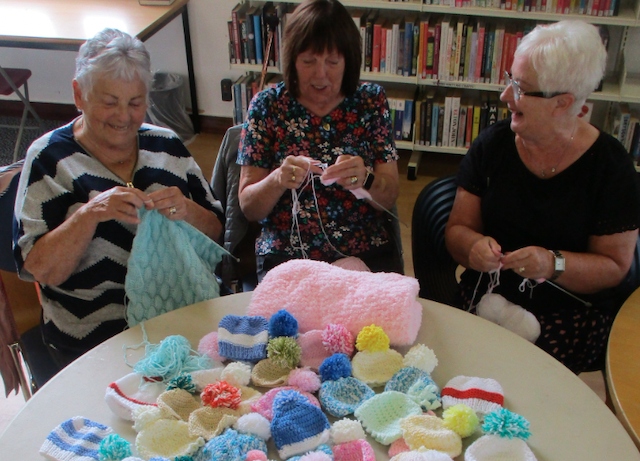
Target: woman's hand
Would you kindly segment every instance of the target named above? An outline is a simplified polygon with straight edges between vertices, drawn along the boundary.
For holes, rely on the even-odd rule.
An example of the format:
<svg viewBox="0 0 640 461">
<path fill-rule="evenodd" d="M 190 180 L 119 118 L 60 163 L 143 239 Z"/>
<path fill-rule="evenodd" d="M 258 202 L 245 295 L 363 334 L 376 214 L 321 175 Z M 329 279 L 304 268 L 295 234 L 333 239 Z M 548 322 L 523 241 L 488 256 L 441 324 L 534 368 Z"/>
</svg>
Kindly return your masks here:
<svg viewBox="0 0 640 461">
<path fill-rule="evenodd" d="M 554 269 L 554 256 L 549 250 L 542 247 L 534 246 L 529 246 L 507 253 L 502 259 L 503 269 L 511 269 L 520 276 L 532 279 L 548 279 L 553 275 Z"/>
<path fill-rule="evenodd" d="M 163 188 L 150 193 L 149 196 L 153 202 L 153 208 L 171 220 L 186 220 L 188 215 L 188 203 L 190 200 L 186 198 L 178 187 L 174 186 Z"/>
<path fill-rule="evenodd" d="M 471 248 L 469 255 L 469 266 L 475 270 L 482 272 L 488 272 L 499 269 L 502 257 L 501 247 L 492 237 L 484 236 L 475 241 Z"/>
<path fill-rule="evenodd" d="M 322 175 L 323 182 L 335 182 L 348 190 L 356 189 L 362 187 L 366 177 L 367 171 L 362 157 L 349 155 L 342 155 L 337 158 L 335 163 L 327 168 Z"/>
<path fill-rule="evenodd" d="M 138 189 L 121 186 L 116 186 L 97 195 L 83 206 L 83 214 L 93 216 L 95 223 L 103 222 L 111 220 L 118 220 L 130 224 L 138 224 L 139 220 L 137 210 L 143 206 L 149 209 L 154 208 L 154 202 L 151 197 Z"/>
<path fill-rule="evenodd" d="M 316 161 L 306 156 L 290 156 L 292 155 L 286 157 L 280 167 L 275 170 L 278 183 L 283 189 L 298 189 L 306 179 L 310 171 L 316 174 L 322 174 L 323 170 L 318 165 Z"/>
</svg>

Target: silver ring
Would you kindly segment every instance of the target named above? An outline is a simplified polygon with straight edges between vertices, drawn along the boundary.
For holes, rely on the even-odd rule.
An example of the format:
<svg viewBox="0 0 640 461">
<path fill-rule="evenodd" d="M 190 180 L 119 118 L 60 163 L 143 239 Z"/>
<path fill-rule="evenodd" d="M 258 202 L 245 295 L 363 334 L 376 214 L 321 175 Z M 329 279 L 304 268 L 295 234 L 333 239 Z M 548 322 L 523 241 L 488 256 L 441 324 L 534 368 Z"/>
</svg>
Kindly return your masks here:
<svg viewBox="0 0 640 461">
<path fill-rule="evenodd" d="M 523 273 L 525 271 L 525 267 L 523 266 L 521 267 L 517 270 L 521 273 Z"/>
<path fill-rule="evenodd" d="M 350 180 L 350 182 L 352 185 L 357 183 L 358 181 L 358 177 L 356 176 L 352 176 Z"/>
<path fill-rule="evenodd" d="M 172 215 L 176 213 L 177 212 L 177 208 L 174 206 L 173 206 L 169 208 L 169 214 Z"/>
</svg>

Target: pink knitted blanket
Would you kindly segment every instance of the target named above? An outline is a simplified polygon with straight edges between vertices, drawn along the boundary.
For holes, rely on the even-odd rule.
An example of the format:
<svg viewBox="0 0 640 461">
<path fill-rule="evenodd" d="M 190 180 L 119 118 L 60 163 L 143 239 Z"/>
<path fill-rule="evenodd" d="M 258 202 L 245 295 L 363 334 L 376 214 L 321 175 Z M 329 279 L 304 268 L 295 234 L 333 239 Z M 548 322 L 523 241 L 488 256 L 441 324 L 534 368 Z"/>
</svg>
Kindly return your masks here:
<svg viewBox="0 0 640 461">
<path fill-rule="evenodd" d="M 377 273 L 349 270 L 323 262 L 299 259 L 286 262 L 269 271 L 263 280 L 255 289 L 248 310 L 248 316 L 262 315 L 268 318 L 280 309 L 286 309 L 298 320 L 300 333 L 323 328 L 329 323 L 344 324 L 355 337 L 363 327 L 373 324 L 382 327 L 389 337 L 391 345 L 399 346 L 412 344 L 415 340 L 422 320 L 422 306 L 417 300 L 420 285 L 416 279 L 394 273 Z"/>
</svg>

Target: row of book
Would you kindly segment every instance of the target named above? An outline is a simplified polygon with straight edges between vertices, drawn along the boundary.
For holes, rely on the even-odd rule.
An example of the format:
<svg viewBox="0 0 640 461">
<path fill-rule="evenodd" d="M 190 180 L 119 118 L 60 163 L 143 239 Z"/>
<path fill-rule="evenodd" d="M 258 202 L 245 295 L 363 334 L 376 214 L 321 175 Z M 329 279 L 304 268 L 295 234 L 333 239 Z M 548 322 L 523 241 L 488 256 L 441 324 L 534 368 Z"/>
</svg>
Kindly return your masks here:
<svg viewBox="0 0 640 461">
<path fill-rule="evenodd" d="M 493 8 L 522 12 L 542 12 L 560 14 L 576 14 L 605 17 L 612 16 L 618 16 L 620 3 L 620 0 L 424 0 L 422 4 L 448 6 L 466 8 L 464 7 Z"/>
<path fill-rule="evenodd" d="M 232 95 L 234 104 L 233 117 L 234 124 L 238 124 L 243 123 L 247 115 L 247 111 L 252 98 L 256 94 L 261 90 L 260 86 L 261 74 L 257 72 L 247 72 L 236 80 L 232 86 Z M 265 79 L 265 87 L 275 86 L 278 82 L 282 80 L 282 76 L 278 74 L 274 74 L 268 73 Z"/>
</svg>

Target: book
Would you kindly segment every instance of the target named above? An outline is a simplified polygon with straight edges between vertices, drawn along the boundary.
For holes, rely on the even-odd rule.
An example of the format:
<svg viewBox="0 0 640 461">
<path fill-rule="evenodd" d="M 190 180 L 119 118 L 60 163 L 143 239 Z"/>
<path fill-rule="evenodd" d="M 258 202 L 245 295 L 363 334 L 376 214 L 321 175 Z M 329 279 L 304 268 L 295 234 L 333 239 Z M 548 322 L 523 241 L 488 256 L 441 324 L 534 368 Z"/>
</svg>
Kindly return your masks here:
<svg viewBox="0 0 640 461">
<path fill-rule="evenodd" d="M 414 126 L 413 133 L 414 143 L 424 145 L 423 134 L 423 124 L 422 120 L 423 116 L 423 100 L 419 97 L 415 99 L 414 109 L 415 113 L 414 118 Z"/>
<path fill-rule="evenodd" d="M 442 99 L 442 96 L 437 96 L 439 97 L 434 98 L 432 106 L 432 118 L 431 122 L 432 126 L 431 135 L 431 139 L 430 146 L 437 146 L 441 145 L 441 137 L 440 140 L 440 144 L 438 144 L 438 136 L 439 128 L 441 131 L 441 120 L 439 116 L 440 112 L 440 108 Z"/>
<path fill-rule="evenodd" d="M 460 121 L 461 99 L 461 95 L 459 91 L 456 90 L 452 92 L 450 99 L 451 103 L 448 135 L 449 137 L 447 145 L 451 147 L 457 147 L 457 141 Z M 443 138 L 445 134 L 443 131 Z M 447 117 L 446 113 L 444 117 Z M 443 140 L 443 146 L 444 144 L 444 138 Z M 446 118 L 445 121 L 446 124 Z"/>
<path fill-rule="evenodd" d="M 374 23 L 372 33 L 373 33 L 372 44 L 372 53 L 371 72 L 380 72 L 381 53 L 382 43 L 382 30 L 383 24 L 385 20 L 383 17 L 377 17 Z"/>
<path fill-rule="evenodd" d="M 236 64 L 236 52 L 234 35 L 233 28 L 233 23 L 230 19 L 229 21 L 227 21 L 229 36 L 229 43 L 228 47 L 229 53 L 229 60 L 230 64 Z"/>
<path fill-rule="evenodd" d="M 492 54 L 491 65 L 490 83 L 494 84 L 498 84 L 501 78 L 500 70 L 501 70 L 503 43 L 505 32 L 505 26 L 503 22 L 496 23 L 494 34 L 494 45 Z"/>
<path fill-rule="evenodd" d="M 483 62 L 485 50 L 485 40 L 486 26 L 484 20 L 478 20 L 477 25 L 477 35 L 476 56 L 476 60 L 474 70 L 474 82 L 479 83 L 483 82 L 482 77 L 483 79 Z"/>
<path fill-rule="evenodd" d="M 489 96 L 488 107 L 487 122 L 487 126 L 490 126 L 494 124 L 498 121 L 498 100 L 492 96 Z"/>
<path fill-rule="evenodd" d="M 365 40 L 363 45 L 365 50 L 365 64 L 364 69 L 367 73 L 372 71 L 373 45 L 373 29 L 374 23 L 377 18 L 375 10 L 369 14 L 366 19 L 365 26 Z"/>
<path fill-rule="evenodd" d="M 412 18 L 406 18 L 404 24 L 404 32 L 402 52 L 403 59 L 402 62 L 402 75 L 407 76 L 411 76 L 412 74 L 413 49 L 414 35 L 413 31 L 414 27 L 414 22 Z"/>
<path fill-rule="evenodd" d="M 239 19 L 240 28 L 241 32 L 242 46 L 242 56 L 243 54 L 242 62 L 245 64 L 255 64 L 255 50 L 252 57 L 250 46 L 249 31 L 249 25 L 250 21 L 245 17 Z"/>
<path fill-rule="evenodd" d="M 468 107 L 466 103 L 461 102 L 459 110 L 458 123 L 458 127 L 456 135 L 456 140 L 455 147 L 464 147 L 465 143 L 466 129 L 467 117 L 467 113 Z"/>
<path fill-rule="evenodd" d="M 472 129 L 471 138 L 471 142 L 476 139 L 480 131 L 481 108 L 481 104 L 475 104 L 473 110 Z"/>
<path fill-rule="evenodd" d="M 451 113 L 452 101 L 452 96 L 450 93 L 446 95 L 445 94 L 443 111 L 440 115 L 442 116 L 442 123 L 441 146 L 445 147 L 449 146 L 450 136 Z"/>
<path fill-rule="evenodd" d="M 485 37 L 483 55 L 483 68 L 480 82 L 489 83 L 491 82 L 491 72 L 494 46 L 495 28 L 492 24 L 486 28 L 485 33 Z"/>
<path fill-rule="evenodd" d="M 413 98 L 405 98 L 404 101 L 403 119 L 402 130 L 402 140 L 407 141 L 413 141 L 414 113 L 415 115 L 414 108 L 415 102 Z"/>
<path fill-rule="evenodd" d="M 432 137 L 433 115 L 433 109 L 435 98 L 435 89 L 431 88 L 426 91 L 425 97 L 423 102 L 424 112 L 425 113 L 424 118 L 422 121 L 424 127 L 423 132 L 424 145 L 428 146 L 432 145 Z"/>
<path fill-rule="evenodd" d="M 250 10 L 250 15 L 253 20 L 253 32 L 254 36 L 256 64 L 263 64 L 263 56 L 264 48 L 263 50 L 262 31 L 262 5 L 256 5 Z"/>
<path fill-rule="evenodd" d="M 438 79 L 447 81 L 449 76 L 449 69 L 448 62 L 446 58 L 449 54 L 451 44 L 448 37 L 450 28 L 451 16 L 446 14 L 440 21 L 440 42 L 439 51 L 438 74 Z"/>
<path fill-rule="evenodd" d="M 240 21 L 243 17 L 244 18 L 248 3 L 240 3 L 235 6 L 232 10 L 231 14 L 232 30 L 234 47 L 235 53 L 235 64 L 243 64 L 243 59 L 242 41 Z"/>
<path fill-rule="evenodd" d="M 472 140 L 474 113 L 475 107 L 472 102 L 469 101 L 467 104 L 467 111 L 466 130 L 463 147 L 469 148 Z"/>
</svg>

